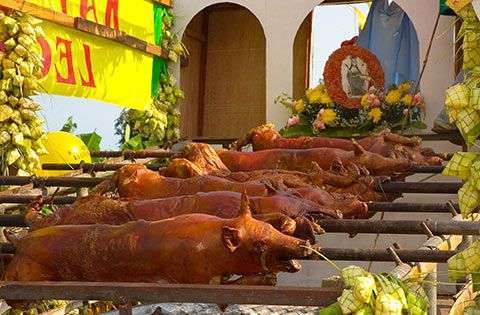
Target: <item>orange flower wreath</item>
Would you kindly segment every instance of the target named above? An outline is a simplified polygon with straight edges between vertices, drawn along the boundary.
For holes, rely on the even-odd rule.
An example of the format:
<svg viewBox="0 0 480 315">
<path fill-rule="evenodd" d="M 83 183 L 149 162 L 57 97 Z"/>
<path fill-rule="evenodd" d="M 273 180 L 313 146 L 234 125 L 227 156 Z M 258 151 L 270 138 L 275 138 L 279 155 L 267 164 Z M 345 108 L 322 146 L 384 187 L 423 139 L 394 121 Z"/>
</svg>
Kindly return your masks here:
<svg viewBox="0 0 480 315">
<path fill-rule="evenodd" d="M 370 77 L 370 88 L 373 84 L 377 89 L 383 89 L 384 85 L 384 73 L 380 63 L 376 56 L 368 50 L 359 46 L 355 46 L 350 42 L 343 43 L 341 48 L 332 53 L 326 63 L 323 74 L 326 88 L 329 96 L 336 103 L 344 107 L 355 109 L 361 107 L 361 98 L 350 98 L 343 89 L 341 72 L 342 62 L 349 56 L 358 57 L 367 65 L 367 69 Z"/>
</svg>

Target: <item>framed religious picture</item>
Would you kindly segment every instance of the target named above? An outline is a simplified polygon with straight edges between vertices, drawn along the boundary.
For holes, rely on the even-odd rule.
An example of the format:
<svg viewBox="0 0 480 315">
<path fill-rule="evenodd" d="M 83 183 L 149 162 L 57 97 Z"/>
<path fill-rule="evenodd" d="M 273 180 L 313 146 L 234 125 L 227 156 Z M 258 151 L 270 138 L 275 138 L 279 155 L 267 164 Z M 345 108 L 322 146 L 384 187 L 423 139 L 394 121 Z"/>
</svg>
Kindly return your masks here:
<svg viewBox="0 0 480 315">
<path fill-rule="evenodd" d="M 362 47 L 353 45 L 349 43 L 332 53 L 326 63 L 324 70 L 324 76 L 325 86 L 330 97 L 337 104 L 347 108 L 359 108 L 361 105 L 361 98 L 368 92 L 371 87 L 375 87 L 379 90 L 383 90 L 384 86 L 384 73 L 380 63 L 376 56 L 368 50 Z"/>
</svg>

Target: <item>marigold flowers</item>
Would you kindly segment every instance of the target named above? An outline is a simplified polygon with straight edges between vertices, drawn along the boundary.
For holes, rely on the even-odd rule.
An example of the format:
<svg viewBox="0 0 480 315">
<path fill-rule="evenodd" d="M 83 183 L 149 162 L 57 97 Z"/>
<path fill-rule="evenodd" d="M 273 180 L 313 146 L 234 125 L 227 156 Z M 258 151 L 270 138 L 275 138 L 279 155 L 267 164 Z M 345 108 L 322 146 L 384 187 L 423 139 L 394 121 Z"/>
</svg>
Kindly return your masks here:
<svg viewBox="0 0 480 315">
<path fill-rule="evenodd" d="M 403 96 L 401 100 L 401 102 L 407 106 L 411 106 L 413 102 L 413 96 L 410 94 L 406 94 L 408 95 Z"/>
<path fill-rule="evenodd" d="M 423 117 L 424 101 L 420 93 L 415 94 L 411 93 L 412 86 L 408 81 L 397 86 L 393 86 L 385 93 L 382 87 L 370 86 L 367 92 L 358 100 L 361 106 L 357 108 L 351 108 L 334 102 L 330 97 L 327 87 L 323 84 L 307 90 L 302 98 L 294 99 L 285 94 L 277 98 L 276 102 L 285 106 L 291 114 L 286 125 L 286 133 L 290 131 L 292 135 L 310 135 L 321 134 L 326 131 L 328 135 L 355 133 L 356 134 L 365 134 L 383 128 L 389 128 L 394 129 L 401 125 L 403 129 L 412 126 L 418 127 Z M 301 126 L 298 128 L 287 129 L 295 126 Z"/>
<path fill-rule="evenodd" d="M 376 108 L 371 109 L 368 114 L 368 118 L 374 122 L 372 123 L 376 123 L 380 122 L 381 119 L 383 114 L 381 109 L 378 107 L 374 107 Z"/>
<path fill-rule="evenodd" d="M 389 105 L 393 105 L 399 103 L 402 97 L 402 92 L 398 89 L 391 89 L 387 94 L 385 98 L 385 102 Z"/>
<path fill-rule="evenodd" d="M 306 95 L 307 101 L 311 104 L 328 104 L 333 103 L 332 99 L 329 96 L 325 88 L 324 84 L 319 84 L 318 86 L 313 89 L 310 89 L 306 91 Z"/>
<path fill-rule="evenodd" d="M 403 93 L 409 93 L 411 89 L 411 83 L 409 81 L 405 81 L 407 82 L 404 82 L 398 86 L 398 89 Z"/>
<path fill-rule="evenodd" d="M 304 103 L 303 99 L 299 99 L 293 103 L 293 109 L 296 113 L 300 113 L 304 111 L 305 105 L 305 101 Z"/>
<path fill-rule="evenodd" d="M 333 124 L 336 120 L 337 115 L 335 111 L 333 109 L 329 109 L 321 109 L 319 113 L 321 121 L 326 125 L 328 125 Z"/>
</svg>

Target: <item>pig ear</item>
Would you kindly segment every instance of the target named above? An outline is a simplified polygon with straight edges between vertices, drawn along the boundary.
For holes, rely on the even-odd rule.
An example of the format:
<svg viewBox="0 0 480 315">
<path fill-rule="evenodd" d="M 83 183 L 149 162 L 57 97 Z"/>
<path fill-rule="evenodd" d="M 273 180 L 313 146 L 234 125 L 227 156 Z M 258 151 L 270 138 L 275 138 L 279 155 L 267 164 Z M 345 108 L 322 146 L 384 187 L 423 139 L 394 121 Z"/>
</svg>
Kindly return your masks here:
<svg viewBox="0 0 480 315">
<path fill-rule="evenodd" d="M 247 192 L 244 192 L 241 197 L 241 202 L 240 206 L 239 217 L 251 217 L 252 215 L 249 203 L 250 203 L 248 196 L 246 193 Z"/>
<path fill-rule="evenodd" d="M 223 227 L 222 228 L 222 240 L 224 245 L 229 251 L 233 253 L 240 245 L 240 240 L 241 242 L 240 236 L 240 232 L 238 229 L 226 226 L 225 226 Z"/>
</svg>

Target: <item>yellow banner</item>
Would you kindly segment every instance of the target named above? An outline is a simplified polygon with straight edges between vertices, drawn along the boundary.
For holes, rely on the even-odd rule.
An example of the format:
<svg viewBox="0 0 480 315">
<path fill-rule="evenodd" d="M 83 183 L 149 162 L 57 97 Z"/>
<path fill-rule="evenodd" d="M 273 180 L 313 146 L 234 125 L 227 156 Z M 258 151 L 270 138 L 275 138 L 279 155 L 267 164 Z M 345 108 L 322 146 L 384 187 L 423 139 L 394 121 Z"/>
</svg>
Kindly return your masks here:
<svg viewBox="0 0 480 315">
<path fill-rule="evenodd" d="M 112 103 L 128 108 L 141 109 L 151 101 L 151 89 L 153 60 L 152 56 L 109 40 L 94 36 L 44 21 L 42 24 L 47 38 L 40 38 L 39 42 L 43 58 L 43 77 L 41 84 L 47 93 L 90 98 Z M 122 2 L 134 2 L 131 0 Z"/>
<path fill-rule="evenodd" d="M 150 43 L 154 43 L 154 6 L 153 1 L 149 0 L 29 0 L 29 2 L 66 14 L 73 17 L 81 17 L 90 21 L 123 31 L 132 36 L 146 41 Z"/>
</svg>

